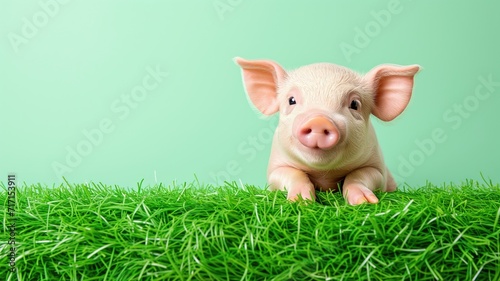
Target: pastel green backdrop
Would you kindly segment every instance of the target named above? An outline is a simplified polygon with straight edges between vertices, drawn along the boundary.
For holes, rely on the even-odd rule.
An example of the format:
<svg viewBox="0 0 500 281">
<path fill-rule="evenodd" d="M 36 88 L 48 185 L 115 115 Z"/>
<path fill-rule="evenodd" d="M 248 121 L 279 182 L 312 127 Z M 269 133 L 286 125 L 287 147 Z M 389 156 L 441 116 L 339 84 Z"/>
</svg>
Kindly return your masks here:
<svg viewBox="0 0 500 281">
<path fill-rule="evenodd" d="M 215 184 L 227 180 L 264 186 L 272 130 L 277 118 L 263 119 L 249 106 L 242 86 L 240 70 L 231 60 L 235 55 L 250 59 L 266 58 L 273 59 L 289 69 L 316 62 L 333 62 L 364 73 L 381 63 L 420 64 L 423 68 L 416 78 L 413 98 L 405 113 L 389 124 L 373 119 L 387 163 L 399 181 L 415 186 L 426 183 L 460 182 L 467 178 L 480 179 L 480 173 L 496 182 L 500 181 L 500 72 L 499 1 L 436 1 L 430 2 L 403 0 L 366 1 L 245 1 L 241 0 L 179 1 L 109 1 L 45 0 L 28 2 L 10 0 L 2 2 L 0 34 L 0 125 L 0 176 L 4 182 L 9 172 L 16 173 L 18 180 L 28 183 L 60 184 L 63 176 L 70 182 L 100 182 L 132 187 L 143 178 L 145 184 L 200 181 Z"/>
</svg>

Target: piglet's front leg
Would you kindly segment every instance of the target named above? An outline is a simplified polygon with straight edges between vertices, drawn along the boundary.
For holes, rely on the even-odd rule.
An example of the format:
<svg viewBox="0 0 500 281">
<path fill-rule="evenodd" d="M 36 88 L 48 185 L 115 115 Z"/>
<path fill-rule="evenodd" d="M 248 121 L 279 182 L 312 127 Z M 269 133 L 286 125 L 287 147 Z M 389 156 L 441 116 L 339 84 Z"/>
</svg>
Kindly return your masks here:
<svg viewBox="0 0 500 281">
<path fill-rule="evenodd" d="M 315 201 L 315 191 L 314 186 L 310 180 L 307 174 L 300 170 L 290 167 L 278 167 L 270 172 L 268 176 L 268 181 L 272 190 L 286 190 L 288 193 L 287 198 L 292 201 L 297 200 L 299 195 L 304 199 Z"/>
<path fill-rule="evenodd" d="M 379 200 L 373 192 L 372 190 L 383 189 L 385 182 L 384 178 L 380 171 L 372 167 L 365 167 L 353 171 L 347 175 L 344 181 L 343 188 L 343 194 L 348 203 L 352 205 L 358 205 L 366 202 L 373 203 L 378 203 Z"/>
</svg>

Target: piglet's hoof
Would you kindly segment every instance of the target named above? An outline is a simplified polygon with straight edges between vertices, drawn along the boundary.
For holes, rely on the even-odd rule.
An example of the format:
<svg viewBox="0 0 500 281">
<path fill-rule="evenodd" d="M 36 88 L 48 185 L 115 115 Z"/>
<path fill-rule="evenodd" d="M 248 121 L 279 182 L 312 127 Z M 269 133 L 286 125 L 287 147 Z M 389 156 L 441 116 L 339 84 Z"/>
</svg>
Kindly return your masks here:
<svg viewBox="0 0 500 281">
<path fill-rule="evenodd" d="M 344 196 L 347 202 L 351 205 L 358 205 L 366 203 L 370 203 L 375 204 L 379 202 L 378 198 L 376 196 L 371 190 L 364 186 L 360 184 L 352 184 L 345 187 Z"/>
<path fill-rule="evenodd" d="M 299 189 L 301 188 L 298 189 L 293 189 L 288 192 L 287 199 L 293 202 L 299 201 L 301 199 L 305 201 L 315 202 L 315 191 L 308 188 Z"/>
</svg>

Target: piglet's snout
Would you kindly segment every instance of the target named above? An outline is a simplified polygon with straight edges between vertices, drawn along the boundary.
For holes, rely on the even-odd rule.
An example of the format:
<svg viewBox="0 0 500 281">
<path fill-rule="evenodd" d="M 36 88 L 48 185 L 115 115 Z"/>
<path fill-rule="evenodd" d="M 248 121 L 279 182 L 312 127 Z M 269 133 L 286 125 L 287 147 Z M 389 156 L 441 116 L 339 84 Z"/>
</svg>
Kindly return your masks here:
<svg viewBox="0 0 500 281">
<path fill-rule="evenodd" d="M 317 116 L 305 121 L 302 125 L 298 127 L 297 136 L 298 140 L 305 146 L 311 148 L 317 148 L 327 150 L 331 148 L 338 142 L 339 138 L 339 132 L 337 128 L 333 122 L 324 117 L 320 116 Z"/>
</svg>

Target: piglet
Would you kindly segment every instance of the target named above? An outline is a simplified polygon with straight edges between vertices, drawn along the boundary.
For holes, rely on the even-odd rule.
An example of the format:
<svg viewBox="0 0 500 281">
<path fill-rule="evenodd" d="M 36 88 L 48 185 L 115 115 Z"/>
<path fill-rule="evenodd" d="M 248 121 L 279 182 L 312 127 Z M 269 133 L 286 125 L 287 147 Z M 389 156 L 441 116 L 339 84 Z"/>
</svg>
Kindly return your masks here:
<svg viewBox="0 0 500 281">
<path fill-rule="evenodd" d="M 377 203 L 378 199 L 373 191 L 378 190 L 388 192 L 396 190 L 397 186 L 390 172 L 384 162 L 374 129 L 369 119 L 371 114 L 384 121 L 391 121 L 403 112 L 410 100 L 415 75 L 421 68 L 417 65 L 404 66 L 390 65 L 379 65 L 363 76 L 345 67 L 327 63 L 320 63 L 307 65 L 291 71 L 285 71 L 278 63 L 267 60 L 247 60 L 236 57 L 235 62 L 241 67 L 244 86 L 249 99 L 256 109 L 265 115 L 272 115 L 279 112 L 279 121 L 273 139 L 268 167 L 267 178 L 271 190 L 286 190 L 288 199 L 293 201 L 300 197 L 307 200 L 316 200 L 315 190 L 335 191 L 340 187 L 347 202 L 352 205 L 366 203 Z"/>
</svg>

